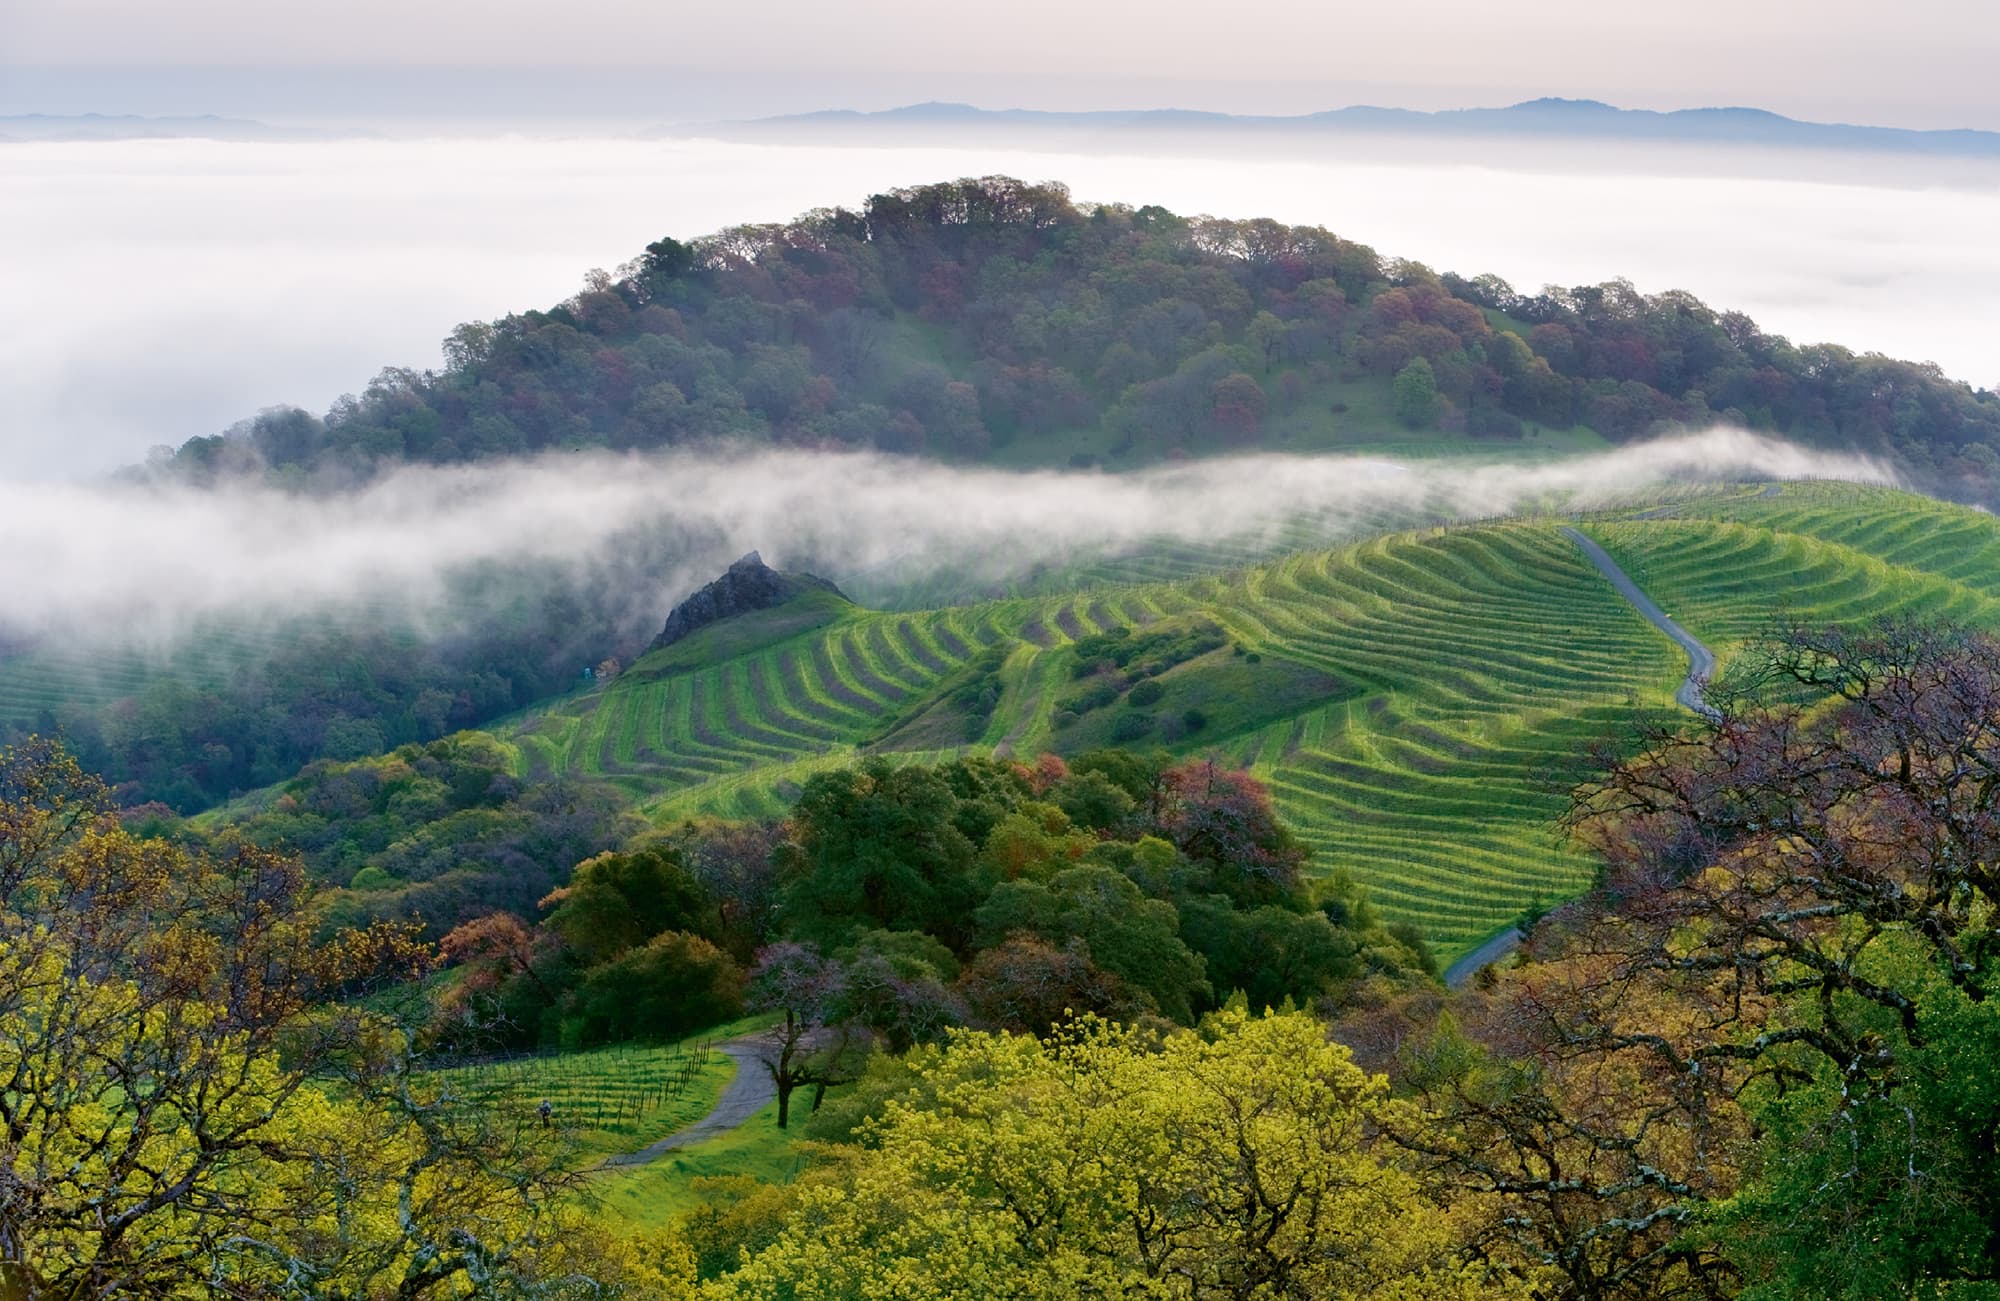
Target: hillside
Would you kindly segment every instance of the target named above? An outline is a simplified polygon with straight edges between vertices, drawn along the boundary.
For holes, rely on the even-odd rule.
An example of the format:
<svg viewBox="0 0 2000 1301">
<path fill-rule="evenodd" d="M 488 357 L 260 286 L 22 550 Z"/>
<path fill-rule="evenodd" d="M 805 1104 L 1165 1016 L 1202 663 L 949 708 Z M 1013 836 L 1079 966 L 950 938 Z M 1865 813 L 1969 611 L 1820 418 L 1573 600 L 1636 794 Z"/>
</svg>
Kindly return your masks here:
<svg viewBox="0 0 2000 1301">
<path fill-rule="evenodd" d="M 1889 458 L 1917 486 L 1957 499 L 1991 500 L 2000 470 L 2000 400 L 1918 365 L 1788 341 L 1681 293 L 1644 296 L 1623 282 L 1531 292 L 1387 257 L 1325 229 L 1074 203 L 1062 187 L 991 178 L 903 189 L 782 225 L 734 228 L 687 242 L 665 237 L 564 303 L 454 330 L 438 373 L 393 367 L 322 415 L 275 408 L 132 472 L 133 479 L 226 488 L 247 479 L 330 498 L 408 465 L 452 465 L 588 447 L 626 451 L 766 444 L 871 449 L 967 465 L 1123 470 L 1248 449 L 1541 459 L 1720 421 Z M 204 630 L 197 648 L 0 645 L 0 736 L 60 728 L 127 799 L 199 811 L 323 758 L 348 758 L 486 723 L 560 694 L 589 666 L 633 657 L 630 579 L 589 591 L 560 574 L 474 573 L 450 599 L 470 611 L 447 636 L 412 637 L 404 624 L 347 614 L 308 630 L 245 626 Z M 1013 594 L 1053 593 L 1078 578 L 1181 577 L 1215 563 L 1148 548 L 1007 585 Z M 948 574 L 914 587 L 863 573 L 841 578 L 864 601 L 901 607 L 961 602 L 968 592 Z M 673 556 L 634 556 L 661 571 Z"/>
<path fill-rule="evenodd" d="M 1351 874 L 1391 919 L 1416 923 L 1447 955 L 1465 949 L 1530 905 L 1571 894 L 1590 880 L 1591 864 L 1559 843 L 1551 825 L 1593 742 L 1625 733 L 1639 714 L 1666 710 L 1685 663 L 1560 534 L 1556 520 L 1408 532 L 1187 581 L 1094 586 L 1068 595 L 1004 600 L 928 611 L 886 612 L 818 605 L 733 619 L 637 664 L 609 686 L 530 717 L 511 731 L 531 775 L 600 775 L 628 791 L 656 822 L 697 814 L 775 815 L 804 775 L 866 751 L 924 757 L 966 746 L 1024 755 L 1114 743 L 1214 754 L 1259 774 L 1315 852 L 1315 870 Z M 1984 515 L 1902 494 L 1832 485 L 1791 485 L 1701 498 L 1582 523 L 1680 622 L 1722 653 L 1771 627 L 1774 612 L 1845 621 L 1895 611 L 2000 623 L 2000 526 Z M 1147 675 L 1143 661 L 1175 658 L 1151 649 L 1132 660 L 1142 672 L 1092 670 L 1122 637 L 1180 642 L 1187 656 Z M 1083 697 L 1131 678 L 1093 709 Z"/>
<path fill-rule="evenodd" d="M 1708 971 L 1731 970 L 1800 908 L 1789 890 L 1738 934 L 1706 935 L 1711 891 L 1742 898 L 1725 857 L 1660 889 L 1659 842 L 1632 828 L 1623 799 L 1709 775 L 1667 762 L 1680 746 L 1743 759 L 1751 796 L 1818 779 L 1826 740 L 1855 722 L 1768 680 L 1791 714 L 1733 713 L 1723 729 L 1690 731 L 1673 695 L 1689 662 L 1617 584 L 1621 569 L 1730 666 L 1777 620 L 1848 629 L 1889 614 L 2000 628 L 2000 519 L 1902 492 L 1826 482 L 1725 486 L 1597 513 L 1411 529 L 1184 577 L 1119 582 L 1080 567 L 1055 591 L 921 610 L 875 610 L 746 557 L 669 622 L 676 635 L 591 689 L 497 727 L 346 764 L 327 763 L 171 832 L 190 845 L 248 842 L 301 851 L 319 927 L 423 913 L 452 963 L 424 984 L 440 1044 L 479 1059 L 492 1035 L 566 1051 L 535 1063 L 473 1063 L 441 1075 L 497 1114 L 529 1117 L 549 1097 L 573 1171 L 672 1142 L 722 1093 L 727 1074 L 768 1066 L 810 1025 L 827 1040 L 795 1088 L 802 1131 L 783 1131 L 783 1100 L 719 1136 L 697 1124 L 671 1160 L 590 1176 L 603 1224 L 797 1213 L 783 1185 L 824 1178 L 827 1141 L 869 1160 L 868 1117 L 931 1113 L 919 1082 L 942 1058 L 893 1055 L 961 1025 L 939 1053 L 991 1041 L 1031 1051 L 1068 1010 L 1185 1024 L 1209 1058 L 1256 1019 L 1226 992 L 1295 1020 L 1300 1041 L 1397 1072 L 1408 1107 L 1437 1106 L 1426 1071 L 1493 1071 L 1531 1094 L 1520 1126 L 1476 1093 L 1458 1118 L 1483 1125 L 1446 1152 L 1480 1179 L 1555 1115 L 1581 1168 L 1604 1149 L 1655 1168 L 1620 1136 L 1682 1106 L 1675 1073 L 1626 1072 L 1605 1092 L 1592 1046 L 1577 1094 L 1574 1009 L 1610 1000 L 1621 1045 L 1671 1055 L 1652 988 L 1604 981 L 1605 960 L 1642 925 L 1657 925 L 1658 970 L 1681 973 L 1692 941 Z M 1197 799 L 1226 800 L 1257 838 L 1228 843 L 1285 874 L 1219 876 L 1190 856 Z M 1445 994 L 1426 976 L 1526 913 L 1537 916 L 1522 957 Z M 1750 822 L 1814 880 L 1822 873 L 1762 803 L 1729 800 L 1716 816 Z M 1556 825 L 1579 781 L 1597 790 L 1596 856 L 1559 839 Z M 1809 927 L 1798 967 L 1878 942 L 1859 912 L 1854 927 Z M 1909 811 L 1892 763 L 1836 765 Z M 985 1061 L 960 1096 L 1016 1114 Z M 1836 818 L 1871 863 L 1883 853 L 1874 821 Z M 1992 1061 L 1990 1022 L 1980 1037 L 1948 1042 L 1954 1062 Z M 1909 643 L 1989 658 L 1994 643 L 1948 635 Z M 844 1059 L 855 1024 L 882 1050 L 864 1071 Z M 1858 671 L 1878 672 L 1867 631 L 1812 644 L 1859 649 Z M 1729 1023 L 1709 1057 L 1735 1071 L 1744 1036 Z M 1303 1072 L 1264 1056 L 1253 1073 L 1261 1088 Z M 1005 766 L 978 756 L 1050 751 L 1072 760 Z M 1194 550 L 1164 563 L 1198 570 L 1237 558 Z M 1156 1064 L 1160 1029 L 1117 1041 Z M 1992 861 L 1952 844 L 1937 853 L 1952 870 Z M 1837 880 L 1875 908 L 1878 876 Z M 744 1260 L 730 1229 L 708 1270 Z M 1728 1007 L 1703 980 L 1686 1009 Z M 1875 1025 L 1899 1025 L 1893 1001 L 1862 1011 Z M 1912 836 L 1893 857 L 1932 852 Z M 738 1177 L 693 1187 L 690 1173 Z"/>
</svg>

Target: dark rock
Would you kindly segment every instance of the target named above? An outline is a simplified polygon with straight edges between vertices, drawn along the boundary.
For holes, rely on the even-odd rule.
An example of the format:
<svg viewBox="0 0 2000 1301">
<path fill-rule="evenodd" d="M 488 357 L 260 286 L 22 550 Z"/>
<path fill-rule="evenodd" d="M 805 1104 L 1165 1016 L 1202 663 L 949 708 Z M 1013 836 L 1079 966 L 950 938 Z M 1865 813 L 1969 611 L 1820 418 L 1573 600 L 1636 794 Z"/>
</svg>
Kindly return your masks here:
<svg viewBox="0 0 2000 1301">
<path fill-rule="evenodd" d="M 811 574 L 783 574 L 764 564 L 758 552 L 753 551 L 731 564 L 723 575 L 686 598 L 671 611 L 663 630 L 648 649 L 656 650 L 679 641 L 705 627 L 736 615 L 776 607 L 810 591 L 824 591 L 846 599 L 834 584 Z"/>
</svg>

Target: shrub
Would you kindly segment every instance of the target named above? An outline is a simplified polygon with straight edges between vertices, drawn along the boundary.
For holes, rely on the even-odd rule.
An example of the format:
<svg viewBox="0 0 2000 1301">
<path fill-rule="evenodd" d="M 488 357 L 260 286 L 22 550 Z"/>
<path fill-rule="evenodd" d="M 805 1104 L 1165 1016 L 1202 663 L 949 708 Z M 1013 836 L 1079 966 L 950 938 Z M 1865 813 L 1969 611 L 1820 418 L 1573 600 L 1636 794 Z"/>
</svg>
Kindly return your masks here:
<svg viewBox="0 0 2000 1301">
<path fill-rule="evenodd" d="M 402 883 L 378 865 L 368 865 L 357 872 L 349 883 L 349 889 L 365 892 L 394 889 Z"/>
<path fill-rule="evenodd" d="M 1079 715 L 1115 703 L 1120 693 L 1121 683 L 1115 678 L 1104 677 L 1095 679 L 1059 701 L 1059 708 L 1069 710 Z"/>
<path fill-rule="evenodd" d="M 681 932 L 667 932 L 621 958 L 592 970 L 577 996 L 574 1012 L 576 1037 L 583 1043 L 638 1039 L 651 1040 L 670 1039 L 742 1014 L 743 973 L 726 953 L 705 939 Z"/>
<path fill-rule="evenodd" d="M 1127 695 L 1127 700 L 1130 705 L 1137 707 L 1149 706 L 1158 702 L 1164 695 L 1164 687 L 1156 680 L 1148 679 L 1134 686 Z"/>
<path fill-rule="evenodd" d="M 1153 730 L 1154 716 L 1145 713 L 1133 712 L 1120 715 L 1112 727 L 1110 735 L 1114 742 L 1129 742 L 1143 738 Z"/>
<path fill-rule="evenodd" d="M 1202 710 L 1195 708 L 1189 708 L 1181 717 L 1182 722 L 1189 732 L 1199 731 L 1206 727 L 1209 720 Z"/>
</svg>

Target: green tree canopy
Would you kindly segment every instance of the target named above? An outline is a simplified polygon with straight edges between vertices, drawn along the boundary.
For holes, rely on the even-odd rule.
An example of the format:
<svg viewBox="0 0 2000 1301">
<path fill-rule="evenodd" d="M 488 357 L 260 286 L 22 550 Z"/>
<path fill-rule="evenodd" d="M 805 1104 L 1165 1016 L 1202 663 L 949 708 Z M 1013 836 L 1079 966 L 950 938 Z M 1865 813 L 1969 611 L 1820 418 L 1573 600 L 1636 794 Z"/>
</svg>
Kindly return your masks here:
<svg viewBox="0 0 2000 1301">
<path fill-rule="evenodd" d="M 871 927 L 926 930 L 958 946 L 966 939 L 970 914 L 986 891 L 976 869 L 976 845 L 954 821 L 960 802 L 946 777 L 937 770 L 915 766 L 898 768 L 880 759 L 814 776 L 806 785 L 795 807 L 783 915 L 792 933 L 835 948 L 850 942 L 857 931 Z"/>
<path fill-rule="evenodd" d="M 600 854 L 577 864 L 568 884 L 547 895 L 543 905 L 552 908 L 544 924 L 563 939 L 585 964 L 603 963 L 667 931 L 681 931 L 714 938 L 722 928 L 719 910 L 707 891 L 683 865 L 680 849 L 669 842 L 630 851 Z"/>
<path fill-rule="evenodd" d="M 1441 411 L 1441 400 L 1436 374 L 1430 361 L 1421 356 L 1413 359 L 1396 374 L 1392 383 L 1392 397 L 1396 416 L 1405 426 L 1413 430 L 1429 428 L 1435 425 Z"/>
</svg>

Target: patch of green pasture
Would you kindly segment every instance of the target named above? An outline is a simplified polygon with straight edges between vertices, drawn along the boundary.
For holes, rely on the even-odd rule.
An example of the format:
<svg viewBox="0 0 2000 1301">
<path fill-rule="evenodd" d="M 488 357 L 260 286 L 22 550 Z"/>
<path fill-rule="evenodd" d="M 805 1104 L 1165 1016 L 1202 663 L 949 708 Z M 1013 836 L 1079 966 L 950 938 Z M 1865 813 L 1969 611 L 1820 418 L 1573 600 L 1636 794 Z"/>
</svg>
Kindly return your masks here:
<svg viewBox="0 0 2000 1301">
<path fill-rule="evenodd" d="M 665 1227 L 686 1212 L 704 1203 L 693 1182 L 704 1177 L 747 1176 L 766 1183 L 783 1184 L 795 1178 L 806 1162 L 798 1147 L 800 1132 L 796 1115 L 791 1130 L 777 1129 L 775 1101 L 738 1128 L 701 1143 L 670 1151 L 648 1164 L 597 1171 L 591 1175 L 587 1192 L 601 1214 L 621 1224 L 650 1228 Z"/>
</svg>

